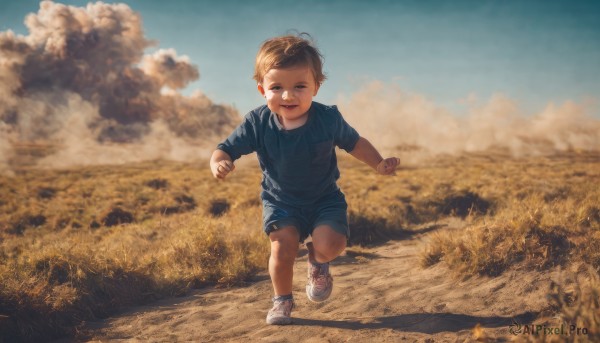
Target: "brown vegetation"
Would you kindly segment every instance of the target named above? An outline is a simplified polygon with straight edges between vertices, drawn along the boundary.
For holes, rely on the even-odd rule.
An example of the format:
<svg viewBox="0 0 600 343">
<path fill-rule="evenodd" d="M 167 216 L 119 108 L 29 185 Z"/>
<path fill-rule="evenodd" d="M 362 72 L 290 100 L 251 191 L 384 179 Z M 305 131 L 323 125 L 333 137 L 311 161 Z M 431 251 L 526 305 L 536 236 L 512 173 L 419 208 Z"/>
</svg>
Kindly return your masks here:
<svg viewBox="0 0 600 343">
<path fill-rule="evenodd" d="M 268 242 L 261 230 L 261 212 L 259 196 L 260 171 L 254 165 L 241 165 L 224 183 L 213 180 L 206 166 L 161 161 L 119 166 L 89 167 L 65 170 L 37 170 L 26 168 L 16 171 L 14 176 L 0 178 L 0 340 L 34 340 L 73 333 L 83 321 L 104 317 L 122 308 L 168 296 L 184 294 L 190 289 L 210 285 L 233 285 L 243 283 L 267 266 Z M 423 247 L 421 256 L 423 272 L 431 265 L 443 263 L 462 279 L 477 275 L 496 276 L 513 267 L 533 272 L 578 263 L 596 273 L 600 270 L 600 155 L 591 153 L 572 153 L 559 156 L 517 159 L 502 155 L 464 155 L 460 157 L 439 157 L 416 167 L 404 167 L 393 177 L 382 177 L 352 159 L 341 158 L 342 177 L 340 183 L 348 199 L 352 235 L 349 244 L 369 247 L 435 227 L 437 221 L 450 216 L 462 217 L 470 225 L 462 232 L 435 235 Z M 584 288 L 575 299 L 566 303 L 564 293 L 557 288 L 553 310 L 574 322 L 598 325 L 597 307 L 587 307 L 586 294 L 596 294 L 599 285 L 591 279 L 590 283 L 575 283 Z"/>
</svg>

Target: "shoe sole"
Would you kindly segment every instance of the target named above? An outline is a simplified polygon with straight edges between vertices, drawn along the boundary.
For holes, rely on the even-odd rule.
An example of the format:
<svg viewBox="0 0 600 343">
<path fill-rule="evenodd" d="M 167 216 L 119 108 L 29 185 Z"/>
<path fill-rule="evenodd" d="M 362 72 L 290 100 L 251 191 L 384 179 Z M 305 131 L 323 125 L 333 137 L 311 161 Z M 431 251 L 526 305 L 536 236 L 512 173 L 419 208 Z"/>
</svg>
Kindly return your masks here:
<svg viewBox="0 0 600 343">
<path fill-rule="evenodd" d="M 270 325 L 288 325 L 292 323 L 292 319 L 288 317 L 279 317 L 281 318 L 277 318 L 267 319 L 266 323 Z"/>
</svg>

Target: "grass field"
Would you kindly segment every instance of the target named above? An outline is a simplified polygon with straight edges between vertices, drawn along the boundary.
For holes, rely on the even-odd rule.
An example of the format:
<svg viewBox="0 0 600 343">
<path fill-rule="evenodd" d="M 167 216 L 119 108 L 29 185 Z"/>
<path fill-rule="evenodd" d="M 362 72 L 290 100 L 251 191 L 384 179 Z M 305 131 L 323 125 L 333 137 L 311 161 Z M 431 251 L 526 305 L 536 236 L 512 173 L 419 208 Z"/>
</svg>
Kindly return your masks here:
<svg viewBox="0 0 600 343">
<path fill-rule="evenodd" d="M 75 334 L 82 321 L 105 317 L 121 309 L 165 297 L 181 295 L 192 289 L 209 285 L 228 286 L 246 283 L 259 271 L 266 269 L 269 250 L 268 240 L 261 231 L 260 171 L 254 162 L 243 162 L 224 183 L 212 179 L 207 163 L 183 163 L 155 161 L 128 165 L 87 167 L 59 170 L 39 170 L 23 164 L 10 176 L 0 176 L 0 341 L 32 341 Z M 378 176 L 366 166 L 344 156 L 340 161 L 342 177 L 339 182 L 348 199 L 351 230 L 350 249 L 360 246 L 368 247 L 401 237 L 406 231 L 453 216 L 465 219 L 469 226 L 458 234 L 439 234 L 424 245 L 421 254 L 422 269 L 442 262 L 459 278 L 481 275 L 496 276 L 515 266 L 533 272 L 541 272 L 557 265 L 577 265 L 590 276 L 574 290 L 557 284 L 549 294 L 549 310 L 600 335 L 600 284 L 596 276 L 600 271 L 600 152 L 571 152 L 542 157 L 515 158 L 501 152 L 430 158 L 417 165 L 406 166 L 390 177 Z"/>
</svg>

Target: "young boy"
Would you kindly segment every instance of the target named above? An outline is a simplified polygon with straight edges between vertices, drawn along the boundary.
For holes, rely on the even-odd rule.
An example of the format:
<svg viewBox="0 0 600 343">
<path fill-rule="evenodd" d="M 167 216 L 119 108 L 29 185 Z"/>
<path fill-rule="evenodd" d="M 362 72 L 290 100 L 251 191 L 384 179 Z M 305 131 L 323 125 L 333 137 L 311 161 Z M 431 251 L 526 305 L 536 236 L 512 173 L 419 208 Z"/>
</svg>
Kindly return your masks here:
<svg viewBox="0 0 600 343">
<path fill-rule="evenodd" d="M 335 106 L 328 106 L 312 101 L 325 78 L 322 69 L 322 55 L 309 41 L 301 36 L 288 35 L 269 39 L 262 44 L 256 58 L 254 78 L 257 83 L 258 90 L 266 99 L 266 104 L 248 113 L 243 122 L 225 141 L 218 145 L 211 158 L 210 165 L 214 177 L 222 179 L 235 169 L 233 162 L 242 155 L 256 152 L 263 175 L 262 182 L 263 219 L 264 229 L 271 242 L 271 253 L 269 261 L 269 271 L 274 289 L 273 308 L 267 313 L 267 324 L 283 325 L 291 323 L 291 311 L 294 306 L 292 294 L 293 265 L 300 245 L 308 236 L 312 236 L 312 243 L 308 243 L 308 278 L 306 293 L 310 300 L 316 302 L 325 301 L 332 293 L 333 280 L 329 272 L 329 262 L 336 258 L 345 249 L 348 236 L 347 206 L 344 195 L 336 184 L 339 174 L 334 146 L 342 148 L 383 175 L 392 174 L 399 164 L 399 159 L 395 157 L 384 159 L 372 145 L 347 124 Z"/>
</svg>

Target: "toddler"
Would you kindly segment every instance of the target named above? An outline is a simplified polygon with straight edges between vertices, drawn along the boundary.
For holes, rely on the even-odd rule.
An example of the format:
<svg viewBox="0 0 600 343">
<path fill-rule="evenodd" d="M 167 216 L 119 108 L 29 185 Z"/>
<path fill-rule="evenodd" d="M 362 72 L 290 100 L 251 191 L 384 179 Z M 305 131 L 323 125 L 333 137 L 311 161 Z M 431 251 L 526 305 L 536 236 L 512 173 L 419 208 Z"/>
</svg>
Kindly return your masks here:
<svg viewBox="0 0 600 343">
<path fill-rule="evenodd" d="M 263 205 L 263 228 L 271 243 L 269 270 L 274 292 L 273 307 L 267 314 L 266 323 L 274 325 L 291 324 L 291 312 L 294 306 L 292 293 L 293 265 L 301 242 L 311 235 L 313 242 L 307 243 L 308 255 L 308 277 L 306 292 L 308 299 L 314 302 L 324 302 L 332 293 L 333 279 L 329 270 L 329 262 L 339 256 L 345 248 L 349 235 L 346 200 L 336 183 L 340 175 L 337 164 L 335 146 L 343 149 L 381 174 L 386 175 L 392 174 L 401 162 L 395 157 L 384 159 L 369 141 L 359 135 L 344 119 L 336 106 L 328 106 L 313 101 L 325 79 L 322 69 L 322 56 L 312 42 L 302 36 L 287 35 L 269 39 L 262 44 L 256 57 L 254 77 L 259 92 L 266 100 L 266 104 L 248 113 L 239 127 L 224 141 L 218 145 L 210 160 L 210 168 L 215 178 L 222 179 L 235 169 L 234 161 L 242 155 L 256 152 L 263 175 L 261 197 Z"/>
</svg>

